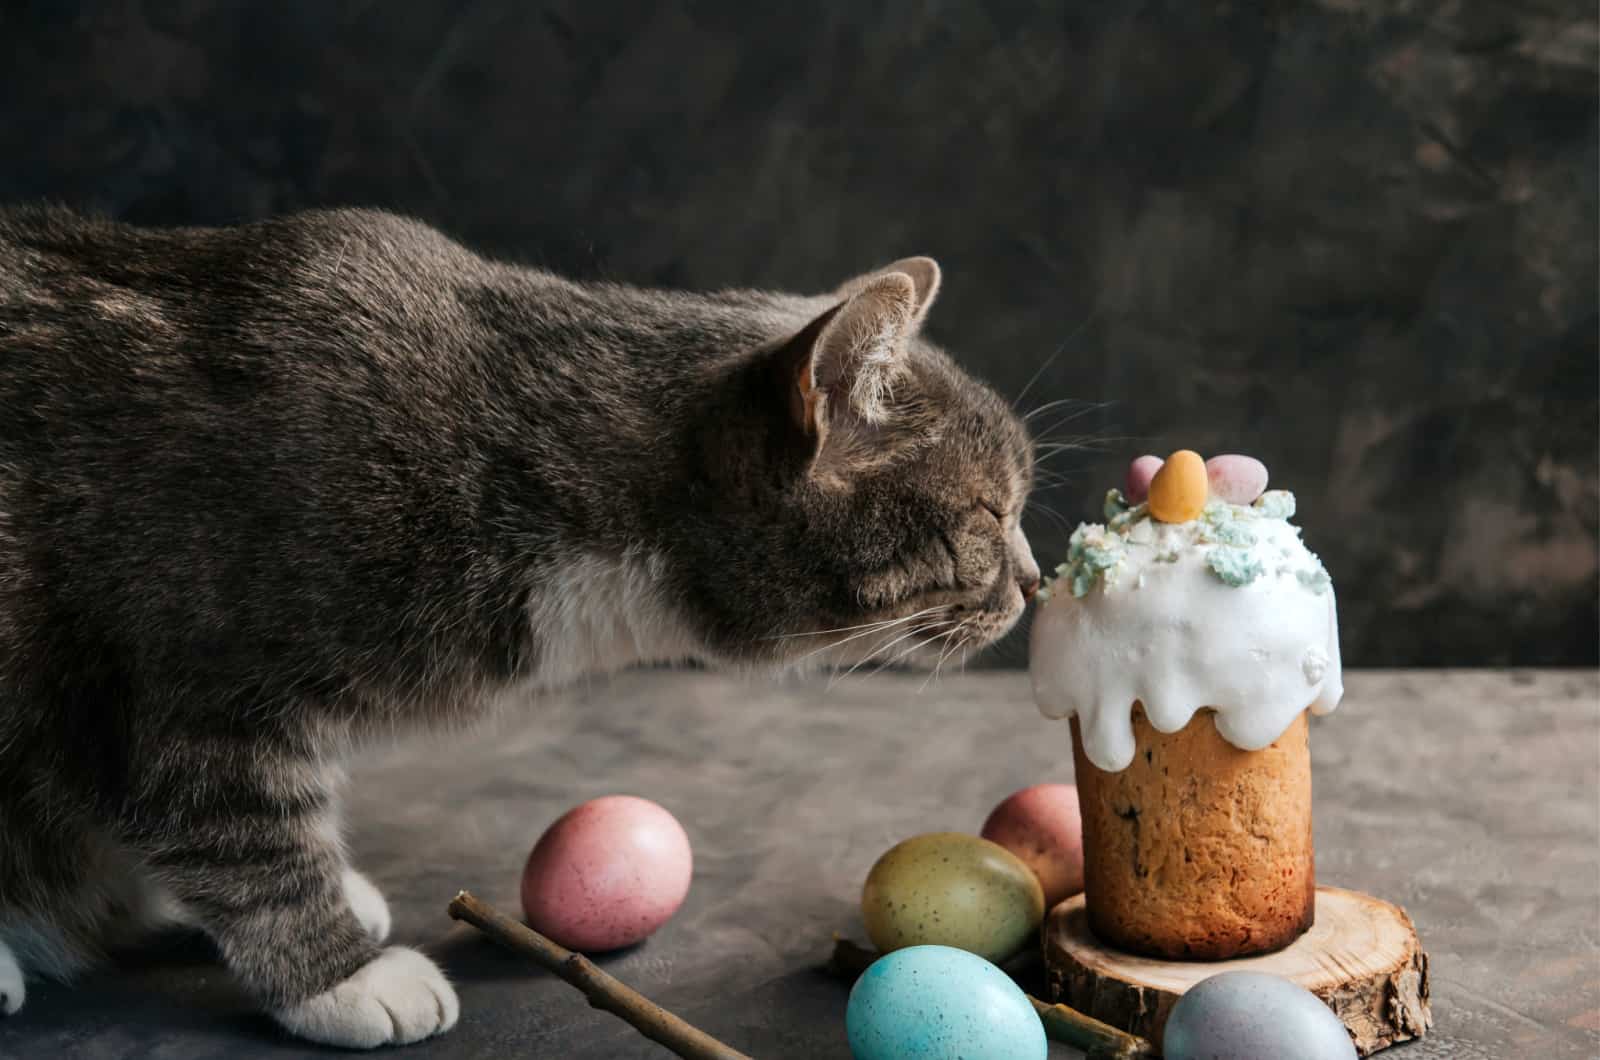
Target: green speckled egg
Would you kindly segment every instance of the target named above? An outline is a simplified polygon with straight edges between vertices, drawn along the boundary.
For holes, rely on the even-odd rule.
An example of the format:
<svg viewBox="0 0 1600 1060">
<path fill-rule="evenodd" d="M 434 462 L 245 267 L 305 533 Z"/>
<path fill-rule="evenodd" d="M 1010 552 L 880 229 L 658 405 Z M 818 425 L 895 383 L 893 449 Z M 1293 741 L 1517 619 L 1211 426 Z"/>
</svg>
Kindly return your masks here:
<svg viewBox="0 0 1600 1060">
<path fill-rule="evenodd" d="M 1033 935 L 1044 915 L 1044 897 L 1037 878 L 1024 862 L 996 843 L 965 833 L 943 832 L 913 836 L 890 849 L 874 865 L 863 888 L 862 910 L 867 932 L 878 950 L 885 953 L 913 945 L 941 945 L 964 949 L 995 963 L 1014 955 Z"/>
</svg>

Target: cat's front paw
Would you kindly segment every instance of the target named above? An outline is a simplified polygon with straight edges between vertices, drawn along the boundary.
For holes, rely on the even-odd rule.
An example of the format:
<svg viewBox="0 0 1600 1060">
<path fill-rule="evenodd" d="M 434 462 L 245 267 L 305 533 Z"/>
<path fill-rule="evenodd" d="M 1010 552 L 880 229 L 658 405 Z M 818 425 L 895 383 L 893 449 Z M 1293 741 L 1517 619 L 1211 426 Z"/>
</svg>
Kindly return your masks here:
<svg viewBox="0 0 1600 1060">
<path fill-rule="evenodd" d="M 411 1043 L 448 1030 L 458 1021 L 459 1003 L 454 990 L 435 964 L 420 952 L 402 947 L 390 947 L 344 981 L 321 994 L 273 1013 L 275 1019 L 290 1032 L 312 1041 L 349 1048 L 372 1048 L 380 1045 Z"/>
<path fill-rule="evenodd" d="M 362 927 L 374 941 L 381 943 L 388 938 L 391 928 L 391 915 L 385 899 L 375 886 L 361 873 L 352 868 L 345 868 L 343 876 L 343 888 L 348 903 Z"/>
<path fill-rule="evenodd" d="M 11 951 L 4 943 L 0 941 L 0 1016 L 8 1016 L 20 1010 L 24 1002 L 26 994 L 24 981 L 21 967 Z"/>
</svg>

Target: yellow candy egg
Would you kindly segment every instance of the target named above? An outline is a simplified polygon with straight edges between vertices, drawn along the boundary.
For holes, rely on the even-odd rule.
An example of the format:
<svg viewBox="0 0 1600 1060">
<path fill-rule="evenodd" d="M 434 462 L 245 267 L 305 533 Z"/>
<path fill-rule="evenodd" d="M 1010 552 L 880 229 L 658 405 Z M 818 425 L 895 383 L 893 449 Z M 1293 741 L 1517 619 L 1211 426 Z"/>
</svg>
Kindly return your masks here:
<svg viewBox="0 0 1600 1060">
<path fill-rule="evenodd" d="M 1167 523 L 1182 523 L 1195 519 L 1200 515 L 1208 496 L 1208 477 L 1204 461 L 1198 453 L 1190 450 L 1180 450 L 1172 454 L 1159 469 L 1149 484 L 1148 509 L 1154 519 Z"/>
</svg>

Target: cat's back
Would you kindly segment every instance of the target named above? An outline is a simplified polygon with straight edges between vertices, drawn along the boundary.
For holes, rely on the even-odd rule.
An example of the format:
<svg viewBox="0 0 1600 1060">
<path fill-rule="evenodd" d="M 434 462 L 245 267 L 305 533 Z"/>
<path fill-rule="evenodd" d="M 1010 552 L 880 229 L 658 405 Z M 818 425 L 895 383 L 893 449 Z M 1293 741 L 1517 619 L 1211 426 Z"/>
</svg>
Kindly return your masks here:
<svg viewBox="0 0 1600 1060">
<path fill-rule="evenodd" d="M 372 377 L 375 366 L 442 351 L 451 336 L 443 321 L 445 302 L 457 285 L 493 268 L 427 225 L 371 209 L 314 211 L 233 227 L 142 228 L 53 207 L 0 208 L 0 408 L 14 424 L 10 437 L 52 415 L 81 417 L 96 408 L 126 416 L 209 409 L 238 420 L 301 388 L 338 392 L 341 382 Z"/>
<path fill-rule="evenodd" d="M 426 225 L 372 210 L 322 211 L 224 228 L 142 228 L 47 207 L 0 209 L 0 554 L 0 567 L 48 543 L 58 556 L 77 555 L 73 569 L 197 564 L 197 557 L 266 555 L 283 546 L 262 528 L 294 522 L 294 533 L 342 539 L 364 520 L 378 520 L 444 471 L 453 454 L 439 443 L 473 397 L 448 346 L 462 337 L 447 313 L 453 288 L 491 267 Z"/>
<path fill-rule="evenodd" d="M 12 346 L 71 337 L 47 334 L 37 325 L 56 316 L 145 316 L 151 325 L 225 323 L 220 312 L 236 313 L 240 306 L 290 306 L 298 298 L 310 298 L 307 314 L 376 297 L 394 303 L 439 289 L 425 277 L 464 276 L 491 266 L 426 224 L 378 210 L 356 209 L 312 210 L 258 222 L 224 227 L 141 227 L 52 206 L 0 207 L 0 342 Z"/>
<path fill-rule="evenodd" d="M 486 261 L 425 224 L 373 210 L 315 211 L 235 227 L 146 229 L 50 208 L 0 209 L 0 590 L 49 575 L 56 599 L 70 577 L 81 605 L 103 610 L 118 593 L 142 614 L 154 583 L 178 588 L 163 598 L 181 618 L 206 611 L 236 615 L 252 601 L 301 594 L 310 606 L 359 580 L 404 583 L 410 597 L 429 592 L 415 557 L 440 556 L 438 582 L 447 584 L 463 557 L 488 555 L 482 536 L 513 524 L 530 540 L 601 507 L 584 485 L 628 482 L 643 450 L 690 404 L 688 379 L 714 357 L 736 356 L 779 331 L 796 310 L 772 295 L 691 296 L 609 284 L 580 285 L 541 271 Z"/>
<path fill-rule="evenodd" d="M 539 270 L 487 261 L 424 223 L 373 209 L 320 210 L 231 227 L 142 228 L 50 207 L 0 208 L 0 519 L 25 475 L 41 500 L 75 512 L 79 494 L 116 526 L 133 507 L 156 519 L 199 506 L 247 524 L 258 511 L 326 497 L 330 509 L 348 508 L 366 497 L 395 506 L 441 482 L 479 473 L 487 456 L 512 448 L 515 462 L 568 482 L 594 477 L 595 453 L 580 440 L 603 428 L 621 452 L 654 436 L 679 410 L 684 381 L 791 329 L 816 309 L 807 300 L 744 290 L 698 296 L 605 283 L 578 284 Z"/>
</svg>

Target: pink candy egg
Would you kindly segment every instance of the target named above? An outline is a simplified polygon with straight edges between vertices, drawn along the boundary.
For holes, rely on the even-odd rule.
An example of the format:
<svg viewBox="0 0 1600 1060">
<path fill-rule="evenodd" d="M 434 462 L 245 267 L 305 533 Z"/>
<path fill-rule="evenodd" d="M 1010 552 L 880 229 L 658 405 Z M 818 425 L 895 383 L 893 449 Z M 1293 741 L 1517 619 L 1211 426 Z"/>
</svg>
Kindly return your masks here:
<svg viewBox="0 0 1600 1060">
<path fill-rule="evenodd" d="M 520 894 L 529 925 L 570 949 L 589 952 L 611 950 L 639 942 L 659 929 L 683 905 L 692 877 L 692 855 L 688 837 L 679 822 L 659 804 L 635 796 L 612 795 L 581 803 L 550 826 L 535 844 L 524 869 Z"/>
<path fill-rule="evenodd" d="M 1252 457 L 1234 454 L 1213 456 L 1205 462 L 1211 494 L 1218 499 L 1237 505 L 1249 505 L 1265 491 L 1268 481 L 1268 470 L 1262 462 Z"/>
<path fill-rule="evenodd" d="M 1075 785 L 1047 783 L 1022 789 L 1004 800 L 991 812 L 982 829 L 981 836 L 1007 849 L 1030 867 L 1039 879 L 1044 892 L 1047 909 L 1082 890 L 1084 878 L 1081 819 L 1078 793 Z"/>
<path fill-rule="evenodd" d="M 1151 481 L 1164 463 L 1162 458 L 1152 455 L 1143 455 L 1132 461 L 1127 471 L 1125 480 L 1124 497 L 1129 505 L 1136 505 L 1147 500 Z"/>
</svg>

